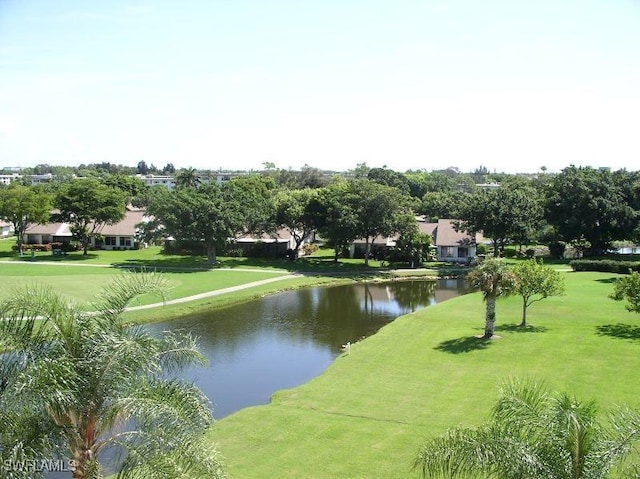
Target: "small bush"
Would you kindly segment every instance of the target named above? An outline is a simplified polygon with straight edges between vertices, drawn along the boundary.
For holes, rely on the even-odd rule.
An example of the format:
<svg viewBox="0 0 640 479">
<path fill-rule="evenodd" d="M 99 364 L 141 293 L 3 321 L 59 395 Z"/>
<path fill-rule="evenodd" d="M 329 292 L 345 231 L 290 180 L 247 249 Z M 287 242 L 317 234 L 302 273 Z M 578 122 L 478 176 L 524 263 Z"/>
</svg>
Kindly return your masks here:
<svg viewBox="0 0 640 479">
<path fill-rule="evenodd" d="M 241 248 L 231 248 L 226 251 L 226 256 L 231 257 L 243 257 L 244 255 L 244 250 Z"/>
<path fill-rule="evenodd" d="M 46 252 L 52 250 L 52 244 L 23 244 L 22 247 L 23 252 Z M 17 245 L 13 245 L 11 249 L 15 252 L 19 251 Z"/>
<path fill-rule="evenodd" d="M 513 258 L 517 256 L 517 251 L 514 249 L 508 248 L 510 249 L 505 249 L 504 253 L 504 257 L 509 258 Z"/>
<path fill-rule="evenodd" d="M 63 252 L 73 252 L 78 251 L 78 245 L 74 243 L 68 243 L 54 242 L 56 243 L 51 243 L 51 249 L 54 250 L 60 250 Z"/>
<path fill-rule="evenodd" d="M 606 272 L 623 274 L 627 274 L 631 271 L 640 271 L 640 262 L 636 262 L 615 260 L 607 259 L 609 260 L 598 260 L 581 259 L 577 260 L 571 260 L 570 265 L 574 271 L 587 271 Z"/>
<path fill-rule="evenodd" d="M 549 253 L 552 258 L 558 259 L 562 259 L 565 253 L 566 245 L 564 242 L 554 241 L 548 244 Z"/>
<path fill-rule="evenodd" d="M 476 247 L 476 254 L 479 255 L 486 255 L 487 253 L 487 246 L 484 244 L 478 244 Z"/>
<path fill-rule="evenodd" d="M 306 244 L 302 246 L 302 249 L 305 255 L 310 255 L 315 252 L 320 248 L 317 244 Z"/>
<path fill-rule="evenodd" d="M 536 251 L 536 250 L 532 248 L 527 248 L 524 253 L 524 257 L 528 259 L 532 259 L 535 257 Z"/>
</svg>

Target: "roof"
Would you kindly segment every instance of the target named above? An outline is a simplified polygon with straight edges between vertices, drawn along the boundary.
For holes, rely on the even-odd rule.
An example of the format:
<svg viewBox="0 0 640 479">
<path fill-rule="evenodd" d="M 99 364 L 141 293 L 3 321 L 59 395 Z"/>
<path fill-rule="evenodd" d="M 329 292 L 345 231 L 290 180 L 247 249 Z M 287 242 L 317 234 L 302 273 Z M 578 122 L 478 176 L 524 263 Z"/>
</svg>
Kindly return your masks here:
<svg viewBox="0 0 640 479">
<path fill-rule="evenodd" d="M 434 238 L 434 244 L 437 246 L 452 246 L 476 244 L 482 242 L 482 235 L 479 233 L 473 235 L 463 230 L 457 232 L 454 225 L 458 220 L 448 219 L 439 219 L 439 220 L 433 234 Z"/>
<path fill-rule="evenodd" d="M 399 236 L 400 235 L 396 234 L 390 237 L 377 236 L 368 242 L 371 245 L 395 246 L 395 243 Z M 366 238 L 358 238 L 353 241 L 354 244 L 366 244 Z"/>
<path fill-rule="evenodd" d="M 127 211 L 123 220 L 113 225 L 104 225 L 95 232 L 105 236 L 134 236 L 137 230 L 136 225 L 145 221 L 145 211 Z M 38 234 L 56 236 L 72 237 L 72 234 L 68 223 L 49 223 L 45 224 L 38 224 L 32 225 L 26 230 L 26 234 Z"/>
<path fill-rule="evenodd" d="M 264 233 L 259 236 L 250 235 L 248 234 L 236 239 L 236 242 L 248 243 L 253 242 L 261 241 L 267 243 L 276 242 L 280 243 L 284 242 L 288 242 L 292 236 L 289 230 L 285 228 L 280 228 L 274 234 Z"/>
<path fill-rule="evenodd" d="M 137 225 L 145 221 L 145 212 L 140 210 L 136 211 L 126 211 L 125 216 L 120 222 L 111 225 L 107 224 L 98 229 L 96 233 L 106 236 L 135 236 L 137 229 Z"/>
<path fill-rule="evenodd" d="M 48 223 L 46 224 L 34 224 L 28 227 L 25 232 L 27 234 L 35 234 L 57 236 L 71 237 L 72 235 L 69 225 L 66 223 Z"/>
</svg>

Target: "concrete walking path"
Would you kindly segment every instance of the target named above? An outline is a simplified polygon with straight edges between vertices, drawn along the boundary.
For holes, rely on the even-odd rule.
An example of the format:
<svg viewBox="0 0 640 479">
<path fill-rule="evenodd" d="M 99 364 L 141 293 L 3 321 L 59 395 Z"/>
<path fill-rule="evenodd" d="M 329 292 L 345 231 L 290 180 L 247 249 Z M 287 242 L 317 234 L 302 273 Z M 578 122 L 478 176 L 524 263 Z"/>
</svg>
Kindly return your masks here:
<svg viewBox="0 0 640 479">
<path fill-rule="evenodd" d="M 155 308 L 170 305 L 183 303 L 225 294 L 271 283 L 284 280 L 298 278 L 304 276 L 299 274 L 287 274 L 277 277 L 256 281 L 236 286 L 219 289 L 166 301 L 144 305 L 129 307 L 124 311 L 136 311 Z"/>
</svg>

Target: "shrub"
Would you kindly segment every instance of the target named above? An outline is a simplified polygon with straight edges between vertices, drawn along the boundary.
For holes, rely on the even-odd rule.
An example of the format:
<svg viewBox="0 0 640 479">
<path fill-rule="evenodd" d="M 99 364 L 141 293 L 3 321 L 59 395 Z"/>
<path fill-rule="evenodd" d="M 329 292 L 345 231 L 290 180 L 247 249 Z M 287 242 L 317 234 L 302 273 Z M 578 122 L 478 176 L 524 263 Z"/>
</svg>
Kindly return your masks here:
<svg viewBox="0 0 640 479">
<path fill-rule="evenodd" d="M 52 250 L 52 244 L 23 244 L 21 249 L 25 252 L 29 251 L 34 252 L 44 252 Z M 15 252 L 19 251 L 17 245 L 13 245 L 11 249 Z"/>
<path fill-rule="evenodd" d="M 513 258 L 517 256 L 517 251 L 514 249 L 508 248 L 510 249 L 505 249 L 504 253 L 504 257 L 509 258 Z"/>
<path fill-rule="evenodd" d="M 476 246 L 476 254 L 479 255 L 486 255 L 487 251 L 487 247 L 486 245 L 481 243 Z"/>
<path fill-rule="evenodd" d="M 533 259 L 535 257 L 536 251 L 536 250 L 532 248 L 529 248 L 525 250 L 524 254 L 525 258 L 529 259 Z"/>
<path fill-rule="evenodd" d="M 231 257 L 243 257 L 244 255 L 244 250 L 241 248 L 231 248 L 226 251 L 226 256 Z"/>
<path fill-rule="evenodd" d="M 313 243 L 309 243 L 311 244 L 306 244 L 302 246 L 302 249 L 305 255 L 310 255 L 319 249 L 318 245 Z"/>
<path fill-rule="evenodd" d="M 554 241 L 548 244 L 549 253 L 552 258 L 558 259 L 562 259 L 564 256 L 566 245 L 564 242 Z"/>
<path fill-rule="evenodd" d="M 627 274 L 631 271 L 640 271 L 640 262 L 622 261 L 609 259 L 603 260 L 578 259 L 580 260 L 571 260 L 570 265 L 574 271 L 589 271 L 606 272 L 623 274 Z"/>
<path fill-rule="evenodd" d="M 56 250 L 60 250 L 63 252 L 73 252 L 78 251 L 78 245 L 74 243 L 68 243 L 54 242 L 56 243 L 51 243 L 51 249 Z"/>
</svg>

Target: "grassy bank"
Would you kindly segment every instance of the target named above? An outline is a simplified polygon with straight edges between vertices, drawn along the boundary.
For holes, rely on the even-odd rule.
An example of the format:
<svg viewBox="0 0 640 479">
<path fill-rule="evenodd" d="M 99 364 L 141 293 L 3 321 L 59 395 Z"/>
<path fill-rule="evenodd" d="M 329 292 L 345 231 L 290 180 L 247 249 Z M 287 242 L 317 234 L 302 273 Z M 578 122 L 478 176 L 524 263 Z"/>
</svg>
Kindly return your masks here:
<svg viewBox="0 0 640 479">
<path fill-rule="evenodd" d="M 231 479 L 275 477 L 336 478 L 396 478 L 419 477 L 408 469 L 423 439 L 439 433 L 452 426 L 478 424 L 486 418 L 496 397 L 498 382 L 512 376 L 530 376 L 546 380 L 551 389 L 571 391 L 581 398 L 596 398 L 603 411 L 617 403 L 640 407 L 640 385 L 636 379 L 640 361 L 640 318 L 624 309 L 623 305 L 607 298 L 615 275 L 595 273 L 566 273 L 567 296 L 548 299 L 533 306 L 530 311 L 531 328 L 524 330 L 517 327 L 521 305 L 517 297 L 498 303 L 498 333 L 502 339 L 485 342 L 473 337 L 482 332 L 484 307 L 478 294 L 458 298 L 401 318 L 382 329 L 379 333 L 353 346 L 350 355 L 340 357 L 323 375 L 300 387 L 275 394 L 270 405 L 243 410 L 217 423 L 209 435 L 224 456 Z"/>
</svg>

